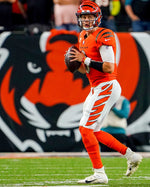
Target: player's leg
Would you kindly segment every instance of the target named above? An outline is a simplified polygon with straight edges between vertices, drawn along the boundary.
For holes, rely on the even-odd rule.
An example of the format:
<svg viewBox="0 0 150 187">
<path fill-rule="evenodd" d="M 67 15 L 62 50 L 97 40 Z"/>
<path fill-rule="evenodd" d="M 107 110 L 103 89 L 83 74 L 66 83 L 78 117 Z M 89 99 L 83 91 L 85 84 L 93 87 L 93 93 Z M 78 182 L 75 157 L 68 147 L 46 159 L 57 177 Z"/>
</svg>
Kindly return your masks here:
<svg viewBox="0 0 150 187">
<path fill-rule="evenodd" d="M 92 129 L 91 125 L 87 125 L 90 114 L 91 111 L 96 99 L 97 95 L 96 96 L 93 92 L 93 89 L 91 89 L 91 91 L 87 97 L 84 103 L 83 108 L 83 115 L 80 121 L 80 125 L 79 129 L 81 134 L 83 143 L 88 153 L 92 163 L 94 169 L 95 168 L 99 168 L 103 167 L 102 160 L 101 162 L 100 151 L 99 144 L 97 140 L 93 131 L 94 126 Z"/>
<path fill-rule="evenodd" d="M 93 129 L 89 129 L 82 126 L 80 126 L 79 129 L 82 137 L 82 141 L 87 151 L 92 162 L 93 168 L 98 169 L 103 167 L 103 166 L 101 159 L 100 154 L 99 141 L 98 143 L 97 139 L 94 134 Z"/>
<path fill-rule="evenodd" d="M 118 140 L 108 133 L 103 131 L 97 131 L 99 132 L 94 132 L 95 135 L 98 141 L 104 144 L 110 148 L 115 150 L 119 152 L 127 158 L 127 167 L 126 176 L 130 176 L 138 169 L 139 165 L 142 160 L 142 156 L 139 154 L 134 152 L 129 148 L 127 147 L 123 144 L 118 141 Z"/>
<path fill-rule="evenodd" d="M 98 141 L 102 143 L 108 147 L 115 150 L 119 152 L 123 155 L 125 155 L 127 148 L 125 145 L 120 142 L 110 134 L 106 132 L 99 130 L 101 131 L 94 132 L 95 135 Z"/>
<path fill-rule="evenodd" d="M 119 83 L 115 80 L 107 83 L 109 84 L 107 85 L 111 84 L 111 90 L 109 90 L 109 86 L 105 91 L 101 92 L 100 92 L 99 96 L 101 96 L 106 95 L 108 98 L 108 93 L 110 93 L 109 97 L 105 103 L 105 104 L 102 111 L 101 110 L 101 114 L 98 119 L 97 122 L 96 128 L 94 129 L 94 133 L 98 141 L 102 143 L 110 148 L 111 148 L 119 152 L 124 155 L 126 152 L 127 147 L 123 144 L 121 143 L 111 135 L 109 133 L 102 131 L 100 131 L 101 125 L 105 117 L 107 117 L 108 114 L 112 107 L 116 102 L 119 98 L 121 93 L 121 89 Z"/>
<path fill-rule="evenodd" d="M 82 138 L 83 143 L 88 153 L 93 166 L 94 174 L 94 175 L 89 176 L 82 180 L 80 180 L 77 182 L 83 184 L 86 183 L 108 183 L 108 179 L 106 174 L 105 173 L 103 165 L 101 160 L 99 144 L 94 134 L 93 129 L 89 129 L 82 126 L 79 127 L 79 128 Z"/>
<path fill-rule="evenodd" d="M 105 173 L 103 165 L 101 159 L 100 155 L 99 144 L 96 137 L 94 132 L 92 131 L 96 128 L 97 124 L 97 121 L 100 116 L 101 115 L 104 108 L 111 95 L 111 92 L 113 85 L 112 81 L 107 83 L 103 83 L 101 84 L 97 87 L 93 89 L 87 98 L 84 104 L 83 111 L 83 115 L 80 122 L 80 129 L 79 127 L 81 134 L 83 143 L 88 153 L 92 163 L 94 171 L 94 175 L 91 176 L 83 180 L 79 181 L 79 183 L 107 183 L 108 179 Z"/>
<path fill-rule="evenodd" d="M 109 99 L 106 103 L 104 108 L 101 114 L 101 115 L 98 120 L 98 124 L 95 129 L 94 131 L 95 131 L 94 133 L 98 141 L 102 143 L 110 148 L 115 150 L 121 153 L 121 154 L 126 156 L 128 163 L 128 167 L 126 175 L 129 176 L 135 172 L 138 166 L 142 159 L 141 155 L 138 154 L 131 151 L 131 149 L 130 149 L 120 142 L 110 134 L 106 132 L 98 130 L 101 128 L 101 124 L 104 119 L 104 116 L 107 116 L 108 111 L 110 111 L 111 107 L 114 105 L 117 100 L 118 97 L 119 99 L 120 91 L 121 91 L 119 83 L 117 81 L 113 81 L 113 84 L 112 91 L 111 95 Z"/>
<path fill-rule="evenodd" d="M 94 175 L 89 176 L 82 180 L 80 180 L 77 182 L 81 184 L 88 183 L 108 183 L 108 179 L 106 174 L 101 160 L 99 144 L 94 134 L 93 129 L 89 129 L 82 126 L 80 126 L 79 129 L 81 133 L 83 143 L 88 153 L 93 166 L 94 174 Z"/>
</svg>

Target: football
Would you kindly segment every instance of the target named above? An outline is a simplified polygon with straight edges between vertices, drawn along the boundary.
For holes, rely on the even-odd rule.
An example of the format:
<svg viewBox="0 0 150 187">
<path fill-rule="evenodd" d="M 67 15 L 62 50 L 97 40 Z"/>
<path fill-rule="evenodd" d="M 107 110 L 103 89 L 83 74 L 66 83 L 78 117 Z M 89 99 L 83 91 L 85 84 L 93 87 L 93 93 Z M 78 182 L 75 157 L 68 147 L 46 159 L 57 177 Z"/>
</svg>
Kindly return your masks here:
<svg viewBox="0 0 150 187">
<path fill-rule="evenodd" d="M 78 50 L 79 52 L 79 49 L 75 46 L 71 46 L 67 51 L 65 55 L 65 63 L 67 67 L 70 72 L 75 73 L 79 68 L 81 64 L 81 62 L 77 61 L 72 61 L 74 62 L 69 61 L 73 58 L 69 57 L 70 53 L 71 50 L 74 49 Z"/>
</svg>

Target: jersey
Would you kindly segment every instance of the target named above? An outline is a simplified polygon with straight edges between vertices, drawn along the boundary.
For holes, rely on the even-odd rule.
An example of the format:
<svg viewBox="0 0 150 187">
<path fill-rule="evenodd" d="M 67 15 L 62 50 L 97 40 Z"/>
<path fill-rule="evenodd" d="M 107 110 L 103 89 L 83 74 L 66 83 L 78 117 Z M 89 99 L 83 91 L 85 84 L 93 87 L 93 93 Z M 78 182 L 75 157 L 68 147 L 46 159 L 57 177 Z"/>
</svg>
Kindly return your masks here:
<svg viewBox="0 0 150 187">
<path fill-rule="evenodd" d="M 100 54 L 99 49 L 102 45 L 105 45 L 112 46 L 114 52 L 115 58 L 116 59 L 116 44 L 114 32 L 109 29 L 102 28 L 98 28 L 97 30 L 92 33 L 87 37 L 86 36 L 86 31 L 83 30 L 80 34 L 79 39 L 79 50 L 83 52 L 85 55 L 93 60 L 102 62 L 102 58 Z M 91 67 L 89 73 L 86 73 L 87 77 L 89 80 L 91 87 L 94 87 L 100 84 L 100 83 L 110 81 L 116 79 L 117 73 L 117 69 L 116 60 L 115 61 L 115 65 L 114 72 L 110 74 L 111 73 L 107 73 L 101 72 Z"/>
</svg>

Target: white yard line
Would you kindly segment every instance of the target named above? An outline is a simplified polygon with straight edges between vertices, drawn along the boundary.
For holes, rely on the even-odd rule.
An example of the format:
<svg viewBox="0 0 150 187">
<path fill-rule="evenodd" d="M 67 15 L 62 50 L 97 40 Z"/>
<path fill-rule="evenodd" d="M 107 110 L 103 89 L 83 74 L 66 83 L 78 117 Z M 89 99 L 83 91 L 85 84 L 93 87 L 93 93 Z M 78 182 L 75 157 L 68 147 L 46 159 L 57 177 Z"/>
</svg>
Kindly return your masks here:
<svg viewBox="0 0 150 187">
<path fill-rule="evenodd" d="M 88 157 L 88 156 L 87 152 L 46 152 L 44 153 L 0 153 L 0 159 L 3 158 L 38 158 L 43 157 L 47 158 L 52 157 Z M 101 155 L 103 157 L 121 157 L 122 155 L 120 153 L 114 152 L 102 152 Z M 150 152 L 138 152 L 145 158 L 149 158 L 150 156 Z"/>
</svg>

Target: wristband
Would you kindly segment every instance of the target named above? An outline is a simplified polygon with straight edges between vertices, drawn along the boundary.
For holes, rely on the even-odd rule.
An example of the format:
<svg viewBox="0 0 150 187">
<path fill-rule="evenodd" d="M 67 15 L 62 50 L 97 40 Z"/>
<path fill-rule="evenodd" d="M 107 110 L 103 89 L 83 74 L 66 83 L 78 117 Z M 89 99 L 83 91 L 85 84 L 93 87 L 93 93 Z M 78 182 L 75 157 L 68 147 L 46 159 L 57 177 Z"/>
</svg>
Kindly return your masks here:
<svg viewBox="0 0 150 187">
<path fill-rule="evenodd" d="M 91 59 L 90 67 L 91 67 L 99 71 L 103 72 L 103 62 L 99 62 L 92 60 Z"/>
<path fill-rule="evenodd" d="M 91 58 L 87 57 L 86 57 L 84 61 L 84 64 L 88 66 L 89 67 L 91 63 Z"/>
</svg>

